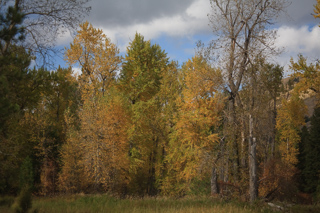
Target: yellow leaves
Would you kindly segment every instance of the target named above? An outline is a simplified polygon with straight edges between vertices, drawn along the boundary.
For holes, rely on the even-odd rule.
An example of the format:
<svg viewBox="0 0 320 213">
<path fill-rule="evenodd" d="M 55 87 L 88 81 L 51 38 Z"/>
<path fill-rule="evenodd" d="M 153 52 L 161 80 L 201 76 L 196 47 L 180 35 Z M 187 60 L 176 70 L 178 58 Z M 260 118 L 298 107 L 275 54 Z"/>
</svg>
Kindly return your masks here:
<svg viewBox="0 0 320 213">
<path fill-rule="evenodd" d="M 127 131 L 129 123 L 128 116 L 121 98 L 116 93 L 107 98 L 97 97 L 84 99 L 82 108 L 79 112 L 80 126 L 80 131 L 68 129 L 69 136 L 68 141 L 64 147 L 62 153 L 62 157 L 64 165 L 61 171 L 68 177 L 63 177 L 62 187 L 66 183 L 70 183 L 70 179 L 73 179 L 73 171 L 69 164 L 74 165 L 80 169 L 78 173 L 81 179 L 87 186 L 92 185 L 101 185 L 107 190 L 113 185 L 121 184 L 128 180 L 129 158 L 127 154 L 129 149 Z M 71 149 L 77 150 L 77 153 L 69 154 L 67 153 L 72 152 Z M 72 155 L 79 158 L 75 163 Z M 66 119 L 71 121 L 73 119 Z M 71 146 L 67 144 L 72 144 Z"/>
<path fill-rule="evenodd" d="M 66 49 L 65 55 L 65 59 L 71 66 L 76 65 L 81 66 L 82 70 L 82 78 L 86 84 L 92 84 L 94 89 L 103 93 L 110 87 L 114 79 L 116 72 L 119 68 L 119 64 L 121 63 L 121 57 L 117 55 L 119 55 L 119 50 L 102 31 L 101 29 L 97 29 L 87 22 L 81 24 L 78 33 L 73 42 L 68 49 Z M 88 88 L 84 89 L 87 90 Z"/>
<path fill-rule="evenodd" d="M 317 4 L 315 5 L 314 6 L 314 13 L 316 14 L 313 14 L 314 18 L 320 18 L 320 0 L 317 0 Z"/>
<path fill-rule="evenodd" d="M 300 94 L 300 96 L 311 96 L 315 94 L 319 96 L 320 96 L 320 65 L 319 61 L 314 64 L 310 63 L 311 64 L 307 64 L 307 59 L 301 55 L 299 55 L 298 61 L 294 62 L 292 58 L 291 60 L 291 64 L 290 68 L 294 71 L 293 77 L 298 80 L 294 87 L 294 92 L 298 94 Z"/>
<path fill-rule="evenodd" d="M 90 23 L 86 22 L 80 25 L 80 29 L 69 49 L 66 49 L 65 57 L 70 65 L 81 65 L 82 73 L 79 80 L 83 105 L 79 112 L 80 126 L 80 131 L 73 134 L 69 139 L 70 142 L 77 140 L 78 142 L 75 146 L 82 150 L 81 159 L 77 164 L 82 170 L 84 182 L 88 184 L 101 185 L 108 189 L 110 183 L 114 184 L 123 180 L 125 175 L 123 171 L 126 171 L 129 165 L 128 159 L 126 155 L 128 149 L 127 144 L 127 136 L 126 131 L 128 123 L 126 113 L 122 105 L 120 100 L 115 94 L 111 95 L 111 87 L 114 83 L 114 78 L 119 67 L 121 59 L 118 48 L 103 33 L 101 29 L 95 29 Z M 71 158 L 66 155 L 64 161 L 68 162 Z M 67 172 L 68 168 L 66 166 L 62 168 Z M 65 146 L 65 149 L 73 148 Z"/>
<path fill-rule="evenodd" d="M 304 116 L 305 116 L 307 112 L 307 108 L 304 103 L 302 99 L 300 99 L 297 95 L 292 97 L 290 100 L 283 100 L 281 107 L 278 111 L 276 127 L 280 134 L 280 139 L 279 150 L 282 156 L 284 161 L 291 165 L 295 165 L 297 162 L 297 158 L 296 156 L 298 152 L 297 148 L 297 144 L 298 144 L 300 140 L 299 131 L 300 127 L 305 124 Z"/>
<path fill-rule="evenodd" d="M 178 193 L 189 190 L 190 181 L 196 177 L 201 179 L 201 174 L 199 174 L 199 168 L 202 163 L 212 163 L 205 160 L 206 156 L 218 140 L 218 135 L 214 131 L 219 122 L 219 114 L 223 107 L 223 100 L 218 91 L 222 79 L 220 70 L 215 69 L 209 66 L 207 62 L 201 57 L 194 57 L 182 67 L 183 75 L 183 86 L 181 94 L 177 100 L 177 105 L 180 112 L 176 117 L 175 133 L 172 134 L 167 159 L 170 165 L 169 173 L 175 177 L 178 185 L 181 184 L 179 188 Z"/>
</svg>

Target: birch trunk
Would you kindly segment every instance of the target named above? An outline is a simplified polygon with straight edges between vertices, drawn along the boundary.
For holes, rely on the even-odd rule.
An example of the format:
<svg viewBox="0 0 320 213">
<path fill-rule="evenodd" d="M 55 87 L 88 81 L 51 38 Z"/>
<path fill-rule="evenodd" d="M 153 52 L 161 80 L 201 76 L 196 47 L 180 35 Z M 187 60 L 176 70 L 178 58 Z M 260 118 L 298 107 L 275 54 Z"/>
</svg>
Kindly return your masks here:
<svg viewBox="0 0 320 213">
<path fill-rule="evenodd" d="M 217 177 L 216 168 L 214 167 L 212 167 L 211 178 L 211 195 L 216 195 L 218 194 L 218 190 Z"/>
</svg>

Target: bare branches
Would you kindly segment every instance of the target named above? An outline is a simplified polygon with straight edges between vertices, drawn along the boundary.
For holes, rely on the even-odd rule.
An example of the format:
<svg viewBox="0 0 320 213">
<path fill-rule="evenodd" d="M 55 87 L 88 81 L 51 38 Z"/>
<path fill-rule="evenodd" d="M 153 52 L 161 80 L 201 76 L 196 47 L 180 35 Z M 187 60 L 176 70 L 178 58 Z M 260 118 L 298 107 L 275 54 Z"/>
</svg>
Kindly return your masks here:
<svg viewBox="0 0 320 213">
<path fill-rule="evenodd" d="M 17 9 L 18 7 L 24 17 L 22 25 L 25 29 L 25 40 L 21 43 L 26 49 L 30 50 L 33 55 L 37 56 L 37 62 L 42 66 L 47 65 L 45 66 L 51 65 L 52 56 L 56 54 L 58 51 L 55 47 L 57 39 L 60 35 L 67 33 L 73 33 L 82 21 L 85 16 L 89 14 L 90 8 L 87 4 L 89 0 L 13 0 L 5 0 L 0 2 L 0 9 L 5 10 L 10 5 L 14 4 Z M 13 26 L 18 25 L 12 22 Z"/>
<path fill-rule="evenodd" d="M 269 32 L 274 20 L 283 10 L 285 6 L 286 0 L 220 0 L 211 0 L 212 12 L 209 17 L 213 31 L 219 38 L 220 46 L 224 48 L 221 50 L 222 58 L 228 81 L 228 85 L 233 94 L 237 93 L 241 85 L 243 75 L 245 74 L 247 66 L 257 54 L 264 55 L 274 55 L 280 52 L 272 45 L 275 38 L 274 34 Z"/>
</svg>

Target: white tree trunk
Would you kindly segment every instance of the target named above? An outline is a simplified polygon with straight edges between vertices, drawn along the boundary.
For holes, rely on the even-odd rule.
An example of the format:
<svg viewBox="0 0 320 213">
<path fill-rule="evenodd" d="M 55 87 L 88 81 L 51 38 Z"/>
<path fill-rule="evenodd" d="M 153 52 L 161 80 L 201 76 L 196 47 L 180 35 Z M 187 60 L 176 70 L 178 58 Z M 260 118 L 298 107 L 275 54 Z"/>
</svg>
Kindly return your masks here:
<svg viewBox="0 0 320 213">
<path fill-rule="evenodd" d="M 218 190 L 217 177 L 216 168 L 214 167 L 212 167 L 211 178 L 211 195 L 216 195 L 218 194 Z"/>
</svg>

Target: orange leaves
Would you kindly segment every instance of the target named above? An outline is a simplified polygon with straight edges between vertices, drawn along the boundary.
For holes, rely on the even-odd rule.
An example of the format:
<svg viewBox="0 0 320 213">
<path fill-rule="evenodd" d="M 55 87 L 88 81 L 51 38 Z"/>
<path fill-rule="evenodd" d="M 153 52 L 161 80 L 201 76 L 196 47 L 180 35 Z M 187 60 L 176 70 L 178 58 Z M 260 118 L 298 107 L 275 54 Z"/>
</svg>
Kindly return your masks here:
<svg viewBox="0 0 320 213">
<path fill-rule="evenodd" d="M 62 151 L 63 165 L 61 180 L 62 186 L 69 190 L 73 188 L 67 185 L 74 178 L 74 174 L 78 174 L 80 180 L 88 186 L 92 186 L 96 187 L 101 186 L 106 190 L 115 190 L 117 185 L 122 184 L 128 180 L 129 160 L 127 154 L 129 148 L 127 141 L 127 129 L 129 123 L 127 113 L 123 105 L 121 98 L 117 96 L 113 96 L 108 101 L 101 99 L 93 104 L 90 99 L 85 101 L 82 109 L 79 114 L 80 122 L 80 131 L 69 130 L 69 138 Z M 71 150 L 77 150 L 75 153 Z M 76 157 L 78 160 L 74 161 Z"/>
<path fill-rule="evenodd" d="M 80 25 L 80 29 L 69 49 L 66 50 L 66 59 L 70 65 L 80 65 L 82 69 L 82 74 L 79 81 L 80 85 L 82 104 L 82 108 L 79 110 L 80 130 L 69 130 L 71 134 L 67 143 L 72 143 L 80 152 L 74 154 L 80 158 L 76 164 L 80 168 L 79 174 L 87 186 L 93 186 L 96 191 L 101 186 L 106 190 L 113 190 L 116 185 L 122 183 L 127 179 L 127 175 L 124 171 L 128 171 L 129 163 L 127 154 L 128 150 L 127 128 L 129 123 L 127 113 L 124 107 L 122 100 L 112 87 L 115 82 L 115 76 L 121 61 L 118 48 L 103 34 L 102 30 L 93 28 L 94 27 L 87 22 Z M 72 160 L 72 156 L 68 157 L 67 150 L 73 146 L 66 146 L 64 151 L 62 151 L 64 162 L 63 172 L 68 171 L 69 167 L 67 167 L 69 159 Z M 72 180 L 72 174 L 69 175 Z M 73 144 L 76 140 L 77 144 Z"/>
<path fill-rule="evenodd" d="M 275 158 L 264 164 L 262 162 L 261 166 L 263 170 L 262 177 L 259 182 L 259 195 L 267 200 L 271 200 L 275 197 L 282 200 L 287 199 L 292 199 L 290 200 L 296 199 L 296 195 L 297 191 L 295 184 L 294 176 L 297 172 L 295 167 L 293 165 L 289 165 L 285 162 L 279 159 Z"/>
</svg>

